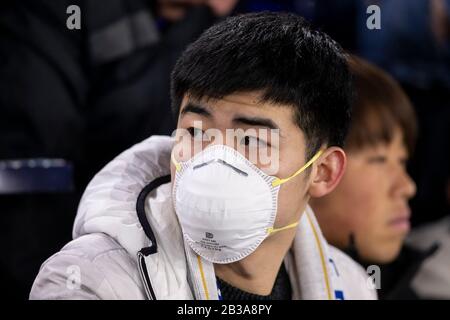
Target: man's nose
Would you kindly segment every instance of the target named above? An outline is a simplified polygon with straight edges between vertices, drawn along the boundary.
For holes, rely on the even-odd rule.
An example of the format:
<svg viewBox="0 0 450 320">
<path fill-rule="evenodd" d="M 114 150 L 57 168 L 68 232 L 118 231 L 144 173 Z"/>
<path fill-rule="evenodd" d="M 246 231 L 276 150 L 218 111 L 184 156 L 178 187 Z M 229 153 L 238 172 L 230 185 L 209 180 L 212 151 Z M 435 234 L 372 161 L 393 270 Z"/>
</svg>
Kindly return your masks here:
<svg viewBox="0 0 450 320">
<path fill-rule="evenodd" d="M 400 171 L 397 176 L 396 189 L 398 195 L 402 197 L 407 199 L 411 199 L 415 195 L 417 190 L 415 182 L 414 182 L 405 169 L 401 169 L 401 173 Z"/>
</svg>

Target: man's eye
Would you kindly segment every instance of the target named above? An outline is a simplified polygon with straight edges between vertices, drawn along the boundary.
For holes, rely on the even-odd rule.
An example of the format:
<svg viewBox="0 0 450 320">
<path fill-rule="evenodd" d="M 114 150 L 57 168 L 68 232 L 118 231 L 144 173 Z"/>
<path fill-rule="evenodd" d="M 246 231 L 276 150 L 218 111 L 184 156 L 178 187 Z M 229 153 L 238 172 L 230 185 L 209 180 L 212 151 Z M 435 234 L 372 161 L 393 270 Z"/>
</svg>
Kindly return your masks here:
<svg viewBox="0 0 450 320">
<path fill-rule="evenodd" d="M 187 130 L 191 136 L 195 140 L 203 141 L 204 139 L 204 132 L 200 129 L 193 127 L 189 127 Z"/>
<path fill-rule="evenodd" d="M 267 147 L 267 143 L 264 141 L 256 137 L 250 136 L 246 136 L 241 139 L 241 144 L 248 147 L 256 147 L 263 148 Z"/>
</svg>

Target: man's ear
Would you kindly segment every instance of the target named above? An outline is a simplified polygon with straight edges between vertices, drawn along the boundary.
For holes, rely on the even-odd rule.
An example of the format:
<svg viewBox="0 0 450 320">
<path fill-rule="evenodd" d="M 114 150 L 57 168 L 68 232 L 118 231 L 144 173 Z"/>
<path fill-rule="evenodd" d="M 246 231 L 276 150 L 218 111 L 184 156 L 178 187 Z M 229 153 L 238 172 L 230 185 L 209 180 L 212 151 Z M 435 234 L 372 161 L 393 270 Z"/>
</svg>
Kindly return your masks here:
<svg viewBox="0 0 450 320">
<path fill-rule="evenodd" d="M 346 163 L 346 155 L 343 149 L 336 147 L 327 148 L 318 160 L 315 167 L 312 172 L 311 181 L 308 191 L 309 195 L 314 198 L 321 197 L 326 195 L 333 191 L 340 181 L 345 171 Z"/>
</svg>

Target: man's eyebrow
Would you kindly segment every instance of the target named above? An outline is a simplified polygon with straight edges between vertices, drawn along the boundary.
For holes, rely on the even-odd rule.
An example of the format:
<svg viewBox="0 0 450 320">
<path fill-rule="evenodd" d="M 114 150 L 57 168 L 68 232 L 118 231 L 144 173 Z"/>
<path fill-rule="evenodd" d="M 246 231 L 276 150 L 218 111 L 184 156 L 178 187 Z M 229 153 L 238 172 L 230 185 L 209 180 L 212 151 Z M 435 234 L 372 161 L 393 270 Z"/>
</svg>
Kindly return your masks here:
<svg viewBox="0 0 450 320">
<path fill-rule="evenodd" d="M 208 117 L 211 117 L 211 114 L 209 110 L 205 107 L 199 104 L 192 102 L 188 102 L 180 112 L 181 116 L 185 115 L 187 113 L 193 113 L 201 115 Z"/>
<path fill-rule="evenodd" d="M 233 119 L 233 122 L 239 124 L 243 124 L 247 125 L 254 126 L 266 127 L 272 129 L 279 129 L 275 122 L 268 118 L 254 117 L 240 116 Z"/>
</svg>

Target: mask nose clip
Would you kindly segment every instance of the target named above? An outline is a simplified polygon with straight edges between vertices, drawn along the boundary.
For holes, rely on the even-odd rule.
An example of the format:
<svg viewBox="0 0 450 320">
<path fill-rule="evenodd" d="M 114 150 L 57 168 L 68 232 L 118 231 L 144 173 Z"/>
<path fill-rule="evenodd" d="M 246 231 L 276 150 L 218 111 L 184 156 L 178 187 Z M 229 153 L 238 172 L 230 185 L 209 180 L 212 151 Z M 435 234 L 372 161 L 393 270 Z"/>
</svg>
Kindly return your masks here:
<svg viewBox="0 0 450 320">
<path fill-rule="evenodd" d="M 213 159 L 204 163 L 197 165 L 193 167 L 193 170 L 195 170 L 210 164 L 213 163 L 219 163 L 231 168 L 233 170 L 239 174 L 247 177 L 248 175 L 249 174 L 239 169 L 225 161 L 221 159 Z"/>
</svg>

